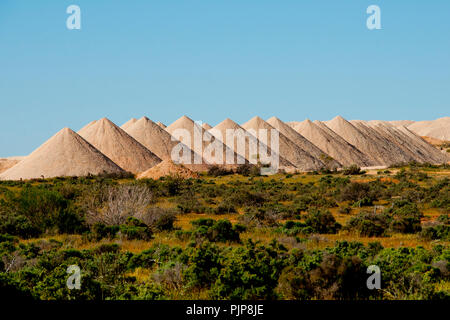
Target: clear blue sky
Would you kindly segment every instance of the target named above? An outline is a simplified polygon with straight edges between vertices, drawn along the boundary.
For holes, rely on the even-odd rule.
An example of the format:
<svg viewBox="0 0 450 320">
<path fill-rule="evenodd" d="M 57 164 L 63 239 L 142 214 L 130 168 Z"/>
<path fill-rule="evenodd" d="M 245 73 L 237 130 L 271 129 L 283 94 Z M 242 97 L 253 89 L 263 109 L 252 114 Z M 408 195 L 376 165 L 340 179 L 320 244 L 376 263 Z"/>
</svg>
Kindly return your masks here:
<svg viewBox="0 0 450 320">
<path fill-rule="evenodd" d="M 0 156 L 26 155 L 66 125 L 76 131 L 86 123 L 105 116 L 120 125 L 130 118 L 144 116 L 168 124 L 184 114 L 214 125 L 228 117 L 241 123 L 256 115 L 266 118 L 275 115 L 285 121 L 309 119 L 327 120 L 339 114 L 350 119 L 403 119 L 422 120 L 448 116 L 450 108 L 450 0 L 419 1 L 407 0 L 344 0 L 145 0 L 70 0 L 0 0 Z M 380 5 L 382 15 L 382 30 L 369 31 L 366 27 L 366 8 L 372 4 Z M 66 8 L 72 4 L 81 6 L 82 30 L 66 29 Z"/>
</svg>

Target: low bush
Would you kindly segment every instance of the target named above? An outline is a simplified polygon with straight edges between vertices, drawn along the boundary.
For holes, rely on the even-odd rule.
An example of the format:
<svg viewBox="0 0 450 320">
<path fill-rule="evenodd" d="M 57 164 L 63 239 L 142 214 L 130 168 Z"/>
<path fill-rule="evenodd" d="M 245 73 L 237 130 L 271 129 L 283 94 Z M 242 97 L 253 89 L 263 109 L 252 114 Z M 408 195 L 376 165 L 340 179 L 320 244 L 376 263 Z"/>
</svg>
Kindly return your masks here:
<svg viewBox="0 0 450 320">
<path fill-rule="evenodd" d="M 87 233 L 86 236 L 88 240 L 94 240 L 99 241 L 104 238 L 113 239 L 118 236 L 123 237 L 128 240 L 150 240 L 152 237 L 152 231 L 146 224 L 139 220 L 133 217 L 129 217 L 125 223 L 119 226 L 115 225 L 111 226 L 100 223 L 96 223 L 92 228 L 92 232 Z"/>
<path fill-rule="evenodd" d="M 386 236 L 389 226 L 391 219 L 387 214 L 380 214 L 369 212 L 362 211 L 356 216 L 351 218 L 345 228 L 348 230 L 354 230 L 358 232 L 361 236 L 372 237 Z"/>
<path fill-rule="evenodd" d="M 278 225 L 277 220 L 280 216 L 280 213 L 273 210 L 262 208 L 246 207 L 244 211 L 244 215 L 240 215 L 238 219 L 240 223 L 246 226 L 251 228 L 266 227 L 274 227 Z"/>
<path fill-rule="evenodd" d="M 236 174 L 240 174 L 244 176 L 260 176 L 260 171 L 262 170 L 258 166 L 250 164 L 244 164 L 239 166 L 238 166 L 235 171 Z"/>
<path fill-rule="evenodd" d="M 416 233 L 421 231 L 421 223 L 420 218 L 413 216 L 394 216 L 391 222 L 390 227 L 390 228 L 393 232 L 409 234 L 407 233 Z"/>
<path fill-rule="evenodd" d="M 449 241 L 450 239 L 450 226 L 441 224 L 433 227 L 432 226 L 423 228 L 420 234 L 421 237 L 428 240 L 438 240 Z"/>
<path fill-rule="evenodd" d="M 137 219 L 133 217 L 129 217 L 124 225 L 121 225 L 119 230 L 121 235 L 125 237 L 128 240 L 150 240 L 152 237 L 152 232 L 150 228 L 144 223 Z"/>
<path fill-rule="evenodd" d="M 232 248 L 222 253 L 224 258 L 220 260 L 222 264 L 219 269 L 217 278 L 215 278 L 210 290 L 210 294 L 213 299 L 249 300 L 266 299 L 273 299 L 277 297 L 275 291 L 281 271 L 286 265 L 287 260 L 283 259 L 287 253 L 287 249 L 275 242 L 273 242 L 267 246 L 258 244 L 249 240 L 242 247 Z"/>
<path fill-rule="evenodd" d="M 344 214 L 350 214 L 352 210 L 353 209 L 349 206 L 344 205 L 344 206 L 339 207 L 339 213 Z"/>
<path fill-rule="evenodd" d="M 0 233 L 18 236 L 25 239 L 30 238 L 36 237 L 42 234 L 43 230 L 37 226 L 34 225 L 27 217 L 23 215 L 11 214 L 2 214 L 0 217 Z"/>
<path fill-rule="evenodd" d="M 305 219 L 305 225 L 311 228 L 312 232 L 316 233 L 331 234 L 336 234 L 341 228 L 341 224 L 337 223 L 333 215 L 329 211 L 325 211 L 317 210 L 313 209 L 308 212 Z"/>
<path fill-rule="evenodd" d="M 278 282 L 277 291 L 284 299 L 304 300 L 309 299 L 366 299 L 371 295 L 377 295 L 367 289 L 366 282 L 367 277 L 366 270 L 362 260 L 356 256 L 342 258 L 333 254 L 325 254 L 320 264 L 311 270 L 298 266 L 290 266 L 283 270 Z"/>
<path fill-rule="evenodd" d="M 358 175 L 366 173 L 364 172 L 366 171 L 361 171 L 361 168 L 356 165 L 352 165 L 348 167 L 347 167 L 342 170 L 342 174 L 345 175 Z"/>
<path fill-rule="evenodd" d="M 207 171 L 208 176 L 216 177 L 230 175 L 234 173 L 232 170 L 228 170 L 222 167 L 218 166 L 213 166 Z"/>
<path fill-rule="evenodd" d="M 284 225 L 280 228 L 279 227 L 279 231 L 287 235 L 288 236 L 296 236 L 299 234 L 307 235 L 313 233 L 314 231 L 313 227 L 308 226 L 304 223 L 292 221 L 286 221 Z"/>
<path fill-rule="evenodd" d="M 205 239 L 212 242 L 240 242 L 240 233 L 245 231 L 245 227 L 241 225 L 237 224 L 233 226 L 228 220 L 220 220 L 216 221 L 212 219 L 199 219 L 191 222 L 193 228 L 191 237 L 194 239 Z"/>
</svg>

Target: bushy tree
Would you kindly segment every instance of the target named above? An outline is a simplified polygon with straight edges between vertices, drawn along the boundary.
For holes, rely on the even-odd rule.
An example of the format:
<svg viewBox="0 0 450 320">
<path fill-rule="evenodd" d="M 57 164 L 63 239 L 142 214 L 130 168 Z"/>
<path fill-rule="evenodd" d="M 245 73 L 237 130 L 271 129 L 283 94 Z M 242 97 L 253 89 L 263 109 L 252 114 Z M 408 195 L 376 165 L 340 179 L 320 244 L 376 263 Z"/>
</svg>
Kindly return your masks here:
<svg viewBox="0 0 450 320">
<path fill-rule="evenodd" d="M 390 223 L 391 219 L 387 214 L 379 214 L 372 212 L 361 211 L 357 216 L 351 218 L 347 224 L 346 229 L 350 230 L 354 230 L 358 232 L 362 236 L 370 237 L 385 236 Z"/>
<path fill-rule="evenodd" d="M 311 228 L 313 232 L 317 233 L 332 234 L 337 233 L 341 228 L 341 224 L 337 223 L 333 215 L 329 211 L 325 211 L 317 210 L 313 209 L 308 212 L 305 219 L 305 225 Z"/>
<path fill-rule="evenodd" d="M 220 220 L 216 221 L 212 219 L 199 219 L 191 222 L 194 228 L 192 232 L 192 239 L 205 239 L 212 242 L 240 242 L 240 233 L 244 231 L 246 228 L 238 224 L 233 226 L 228 220 Z"/>
<path fill-rule="evenodd" d="M 219 299 L 242 299 L 246 300 L 265 299 L 272 299 L 276 297 L 275 290 L 278 282 L 278 278 L 286 262 L 283 258 L 286 249 L 273 241 L 269 246 L 260 245 L 249 240 L 243 247 L 234 248 L 226 252 L 226 257 L 222 260 L 223 266 L 220 271 L 216 280 L 211 287 L 211 297 Z"/>
</svg>

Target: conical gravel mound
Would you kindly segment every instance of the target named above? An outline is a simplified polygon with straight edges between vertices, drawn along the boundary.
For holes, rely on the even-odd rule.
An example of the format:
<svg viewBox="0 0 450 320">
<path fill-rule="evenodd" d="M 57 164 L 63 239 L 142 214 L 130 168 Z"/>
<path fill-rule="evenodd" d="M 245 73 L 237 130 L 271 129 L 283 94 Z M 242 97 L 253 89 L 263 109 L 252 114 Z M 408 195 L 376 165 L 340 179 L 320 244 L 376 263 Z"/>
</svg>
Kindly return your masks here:
<svg viewBox="0 0 450 320">
<path fill-rule="evenodd" d="M 358 120 L 349 122 L 370 138 L 373 143 L 383 148 L 389 152 L 383 157 L 387 165 L 416 161 L 422 162 L 421 157 L 415 154 L 407 147 L 403 141 L 398 141 L 395 137 L 390 134 L 382 127 L 378 127 L 377 126 L 378 130 L 375 129 L 366 124 L 364 121 L 356 121 Z"/>
<path fill-rule="evenodd" d="M 165 129 L 167 126 L 161 122 L 159 120 L 156 124 L 162 128 Z"/>
<path fill-rule="evenodd" d="M 384 122 L 367 122 L 364 124 L 374 129 L 381 135 L 399 147 L 403 152 L 411 157 L 415 161 L 423 163 L 427 161 L 431 163 L 435 161 L 430 156 L 423 152 L 422 148 L 416 144 L 416 142 L 389 124 Z"/>
<path fill-rule="evenodd" d="M 239 124 L 228 118 L 223 121 L 211 129 L 210 133 L 218 137 L 217 133 L 220 133 L 220 137 L 225 144 L 232 150 L 244 157 L 251 163 L 256 164 L 261 157 L 258 156 L 259 142 L 257 138 L 252 135 L 239 125 Z M 291 163 L 282 157 L 279 157 L 279 163 L 280 167 L 295 167 Z M 227 134 L 227 130 L 235 130 L 235 135 L 234 139 L 228 139 Z M 269 155 L 272 152 L 268 146 L 264 146 L 268 151 Z"/>
<path fill-rule="evenodd" d="M 279 148 L 278 152 L 280 156 L 291 162 L 294 166 L 300 170 L 305 171 L 312 171 L 317 170 L 325 166 L 323 162 L 319 160 L 297 145 L 289 139 L 283 134 L 279 132 Z M 276 130 L 275 128 L 266 122 L 260 117 L 256 116 L 241 126 L 248 131 L 253 129 L 257 134 L 259 129 L 263 129 L 267 130 L 267 143 L 268 147 L 273 149 L 271 145 L 270 136 L 270 130 Z"/>
<path fill-rule="evenodd" d="M 415 121 L 409 120 L 395 120 L 391 121 L 384 121 L 396 127 L 399 126 L 404 126 L 406 127 L 414 123 L 415 123 Z"/>
<path fill-rule="evenodd" d="M 11 168 L 25 158 L 26 157 L 11 157 L 7 158 L 0 158 L 0 174 Z"/>
<path fill-rule="evenodd" d="M 94 123 L 90 124 L 79 131 L 79 134 L 91 144 L 125 170 L 134 173 L 139 173 L 145 171 L 159 163 L 162 160 L 129 135 L 123 130 L 106 118 L 102 118 Z"/>
<path fill-rule="evenodd" d="M 202 126 L 205 130 L 209 130 L 212 129 L 212 126 L 205 122 L 205 123 L 202 124 Z"/>
<path fill-rule="evenodd" d="M 0 175 L 0 180 L 12 180 L 59 177 L 68 176 L 85 176 L 89 174 L 116 173 L 121 173 L 125 172 L 121 168 L 72 130 L 68 128 L 64 128 L 28 156 L 13 167 Z"/>
<path fill-rule="evenodd" d="M 450 117 L 445 117 L 430 121 L 421 121 L 413 123 L 407 126 L 407 128 L 415 133 L 420 136 L 426 136 L 446 141 L 450 140 Z"/>
<path fill-rule="evenodd" d="M 174 163 L 179 163 L 182 158 L 183 154 L 180 153 L 172 159 L 172 150 L 181 143 L 172 137 L 168 132 L 146 117 L 143 117 L 136 121 L 135 124 L 128 128 L 127 133 L 163 160 L 171 160 L 176 162 Z M 194 152 L 187 146 L 182 149 L 187 151 L 190 164 L 194 164 Z M 206 168 L 199 168 L 196 166 L 195 171 L 203 171 L 208 169 Z"/>
<path fill-rule="evenodd" d="M 120 128 L 121 128 L 126 131 L 129 127 L 131 127 L 135 122 L 136 124 L 137 120 L 136 118 L 131 118 L 130 120 L 123 124 Z"/>
<path fill-rule="evenodd" d="M 180 178 L 197 178 L 200 176 L 191 170 L 184 166 L 179 164 L 175 164 L 172 160 L 164 160 L 159 164 L 152 168 L 138 175 L 136 179 L 158 179 L 162 177 L 168 176 L 172 176 Z"/>
<path fill-rule="evenodd" d="M 142 117 L 127 129 L 125 130 L 129 135 L 135 139 L 144 146 L 155 154 L 162 160 L 171 159 L 171 152 L 174 146 L 175 146 L 180 142 L 176 141 L 172 141 L 172 136 L 168 132 L 146 117 Z"/>
<path fill-rule="evenodd" d="M 388 142 L 378 136 L 380 135 L 374 130 L 368 130 L 368 127 L 363 128 L 358 126 L 358 128 L 340 116 L 336 116 L 333 120 L 324 122 L 328 127 L 341 136 L 341 137 L 364 153 L 379 166 L 387 166 L 407 161 L 407 157 L 404 156 L 401 151 L 395 150 L 396 148 L 388 145 Z"/>
<path fill-rule="evenodd" d="M 350 144 L 323 124 L 318 121 L 312 122 L 308 119 L 307 119 L 302 122 L 298 122 L 294 127 L 295 130 L 301 134 L 324 152 L 341 163 L 344 166 L 349 166 L 355 164 L 361 167 L 367 167 L 376 165 L 368 157 L 352 145 Z"/>
<path fill-rule="evenodd" d="M 449 163 L 450 161 L 450 154 L 444 150 L 440 150 L 420 136 L 411 131 L 407 128 L 403 126 L 398 126 L 394 128 L 401 132 L 406 136 L 410 138 L 414 142 L 414 146 L 419 149 L 428 157 L 427 162 L 436 164 Z"/>
<path fill-rule="evenodd" d="M 304 150 L 324 163 L 328 169 L 332 169 L 342 167 L 342 165 L 335 159 L 319 148 L 298 132 L 275 116 L 271 118 L 266 121 L 293 142 Z"/>
<path fill-rule="evenodd" d="M 243 156 L 239 155 L 229 148 L 221 141 L 217 139 L 210 133 L 200 126 L 187 116 L 183 116 L 177 120 L 166 128 L 166 131 L 176 138 L 181 140 L 184 143 L 192 150 L 199 155 L 203 155 L 203 159 L 209 164 L 225 165 L 229 167 L 235 167 L 241 164 L 248 163 L 248 162 Z M 178 136 L 177 132 L 181 132 L 178 130 L 185 130 L 186 134 L 190 137 L 190 141 L 183 141 L 183 139 Z M 226 153 L 229 152 L 233 154 L 233 164 L 226 164 Z M 194 141 L 196 137 L 200 137 L 202 143 L 195 144 Z M 218 149 L 222 156 L 216 154 L 215 149 Z"/>
</svg>

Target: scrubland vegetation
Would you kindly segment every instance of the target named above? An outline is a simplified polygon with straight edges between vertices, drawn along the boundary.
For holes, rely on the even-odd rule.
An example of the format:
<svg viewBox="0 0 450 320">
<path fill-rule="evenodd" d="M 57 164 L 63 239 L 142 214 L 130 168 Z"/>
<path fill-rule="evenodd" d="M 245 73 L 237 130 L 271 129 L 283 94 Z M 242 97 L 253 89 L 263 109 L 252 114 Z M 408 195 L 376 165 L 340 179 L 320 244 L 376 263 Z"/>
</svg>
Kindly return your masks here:
<svg viewBox="0 0 450 320">
<path fill-rule="evenodd" d="M 238 174 L 216 168 L 198 179 L 163 178 L 159 180 L 136 180 L 131 177 L 110 177 L 62 178 L 16 182 L 0 181 L 0 292 L 12 298 L 50 299 L 450 299 L 449 245 L 450 171 L 448 167 L 411 164 L 371 173 L 352 167 L 342 171 L 305 174 L 280 174 L 262 178 L 254 168 L 241 167 Z M 66 285 L 68 265 L 78 265 L 81 269 L 81 290 L 69 290 Z M 381 270 L 381 290 L 369 290 L 366 286 L 368 265 L 377 265 Z"/>
</svg>

